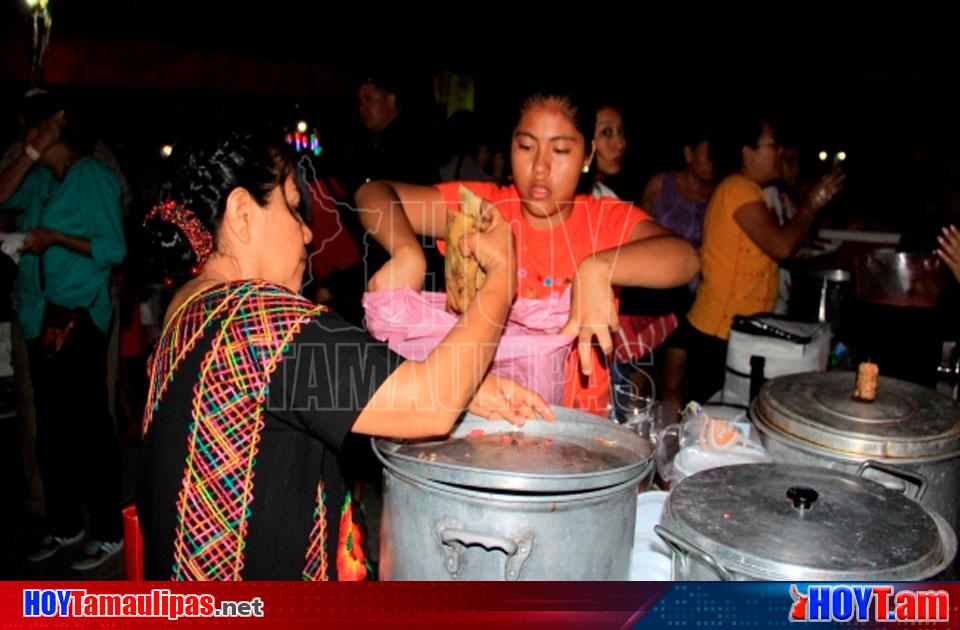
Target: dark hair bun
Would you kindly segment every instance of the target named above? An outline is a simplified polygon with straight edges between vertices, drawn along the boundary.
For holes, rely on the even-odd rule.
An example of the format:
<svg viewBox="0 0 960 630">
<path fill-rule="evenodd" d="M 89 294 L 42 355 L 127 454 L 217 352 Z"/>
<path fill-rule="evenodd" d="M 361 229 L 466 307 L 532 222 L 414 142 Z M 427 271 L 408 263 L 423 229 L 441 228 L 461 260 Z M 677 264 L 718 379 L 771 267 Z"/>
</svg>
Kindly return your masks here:
<svg viewBox="0 0 960 630">
<path fill-rule="evenodd" d="M 288 146 L 282 142 L 282 136 L 267 127 L 241 124 L 215 125 L 175 145 L 165 180 L 161 187 L 160 202 L 173 202 L 188 210 L 200 228 L 212 235 L 214 249 L 227 198 L 234 189 L 244 188 L 260 206 L 266 205 L 268 195 L 294 171 L 294 159 Z M 191 243 L 182 225 L 158 214 L 146 221 L 148 258 L 156 271 L 176 282 L 186 279 L 203 260 Z"/>
</svg>

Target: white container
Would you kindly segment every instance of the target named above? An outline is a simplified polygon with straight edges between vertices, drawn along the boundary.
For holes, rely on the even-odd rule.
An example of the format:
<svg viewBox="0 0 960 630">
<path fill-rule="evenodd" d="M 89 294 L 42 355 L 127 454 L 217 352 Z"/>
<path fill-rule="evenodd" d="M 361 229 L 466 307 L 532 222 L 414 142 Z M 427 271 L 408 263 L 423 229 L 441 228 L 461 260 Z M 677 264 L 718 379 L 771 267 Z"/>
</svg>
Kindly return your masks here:
<svg viewBox="0 0 960 630">
<path fill-rule="evenodd" d="M 736 325 L 731 329 L 726 360 L 726 372 L 721 402 L 726 405 L 748 406 L 751 401 L 750 395 L 753 366 L 752 362 L 755 357 L 764 359 L 761 378 L 765 380 L 784 375 L 825 370 L 829 356 L 830 334 L 829 325 L 821 323 L 805 323 L 768 316 L 763 317 L 757 316 L 748 319 L 758 322 L 772 332 L 747 332 L 737 329 Z M 779 330 L 782 336 L 774 336 Z"/>
</svg>

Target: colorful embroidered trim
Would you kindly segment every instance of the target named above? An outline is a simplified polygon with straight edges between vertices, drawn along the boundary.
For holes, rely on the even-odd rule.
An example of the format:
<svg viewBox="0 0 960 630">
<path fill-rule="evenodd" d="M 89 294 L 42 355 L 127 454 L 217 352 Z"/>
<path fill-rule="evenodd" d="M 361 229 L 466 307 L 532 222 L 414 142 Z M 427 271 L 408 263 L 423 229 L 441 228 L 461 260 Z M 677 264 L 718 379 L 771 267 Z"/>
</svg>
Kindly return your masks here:
<svg viewBox="0 0 960 630">
<path fill-rule="evenodd" d="M 237 294 L 246 288 L 245 284 L 227 284 L 200 292 L 188 298 L 177 310 L 159 339 L 149 363 L 148 373 L 150 382 L 142 426 L 142 436 L 146 435 L 160 401 L 173 379 L 180 362 L 195 346 L 208 326 L 235 298 Z"/>
<path fill-rule="evenodd" d="M 167 342 L 157 354 L 152 382 L 153 409 L 190 343 L 194 343 L 217 314 L 226 311 L 212 346 L 202 362 L 200 378 L 194 389 L 187 460 L 177 505 L 178 527 L 174 543 L 173 580 L 235 580 L 241 578 L 245 541 L 253 494 L 254 469 L 263 419 L 262 412 L 272 374 L 301 325 L 325 310 L 282 288 L 262 283 L 247 282 L 219 287 L 202 294 L 187 307 L 178 312 L 165 334 Z"/>
<path fill-rule="evenodd" d="M 326 493 L 323 480 L 318 484 L 316 504 L 314 512 L 314 523 L 309 536 L 309 545 L 306 553 L 304 570 L 302 576 L 303 581 L 328 581 L 328 559 L 326 543 L 327 536 Z"/>
</svg>

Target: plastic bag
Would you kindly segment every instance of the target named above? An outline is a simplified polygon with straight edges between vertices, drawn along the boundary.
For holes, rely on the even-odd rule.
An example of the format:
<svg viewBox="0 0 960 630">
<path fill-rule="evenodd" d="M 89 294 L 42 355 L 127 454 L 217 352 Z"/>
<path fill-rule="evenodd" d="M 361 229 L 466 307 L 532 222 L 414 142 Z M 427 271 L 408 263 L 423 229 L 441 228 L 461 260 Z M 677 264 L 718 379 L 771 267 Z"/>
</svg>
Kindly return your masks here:
<svg viewBox="0 0 960 630">
<path fill-rule="evenodd" d="M 19 264 L 20 256 L 26 240 L 26 233 L 0 233 L 0 251 L 10 257 L 14 263 Z"/>
<path fill-rule="evenodd" d="M 762 463 L 771 461 L 764 448 L 757 438 L 753 426 L 742 413 L 738 417 L 727 419 L 709 415 L 700 404 L 691 401 L 685 409 L 680 424 L 664 428 L 657 437 L 657 456 L 658 470 L 666 482 L 675 483 L 690 475 L 715 467 L 751 463 Z"/>
<path fill-rule="evenodd" d="M 562 294 L 555 294 L 545 299 L 518 298 L 513 304 L 491 368 L 492 372 L 508 377 L 537 392 L 550 404 L 561 404 L 566 374 L 565 363 L 576 336 L 558 334 L 570 315 L 570 289 Z M 367 329 L 375 339 L 387 342 L 390 349 L 408 360 L 424 360 L 453 327 L 460 316 L 445 311 L 446 293 L 416 292 L 409 288 L 364 293 L 362 303 L 365 310 Z"/>
</svg>

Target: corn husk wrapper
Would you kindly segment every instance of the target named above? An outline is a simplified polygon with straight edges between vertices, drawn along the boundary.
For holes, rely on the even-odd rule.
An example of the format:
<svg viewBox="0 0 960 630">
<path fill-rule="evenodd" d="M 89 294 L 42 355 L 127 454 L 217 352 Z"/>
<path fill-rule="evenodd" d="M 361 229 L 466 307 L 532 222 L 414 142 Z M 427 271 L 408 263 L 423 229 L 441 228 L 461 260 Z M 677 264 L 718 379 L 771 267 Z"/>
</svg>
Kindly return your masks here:
<svg viewBox="0 0 960 630">
<path fill-rule="evenodd" d="M 481 197 L 460 185 L 461 210 L 457 212 L 447 210 L 446 239 L 447 248 L 445 260 L 445 275 L 447 298 L 447 310 L 456 313 L 463 313 L 475 297 L 485 278 L 485 274 L 473 257 L 464 258 L 461 254 L 459 244 L 462 235 L 482 231 L 481 208 Z"/>
</svg>

